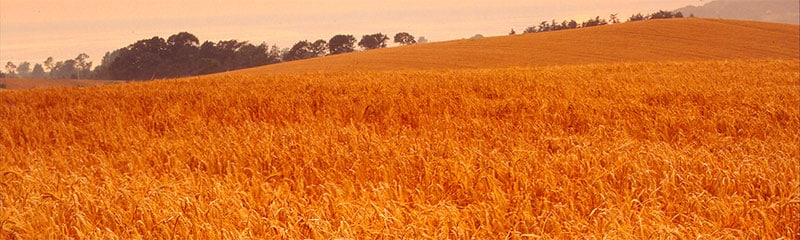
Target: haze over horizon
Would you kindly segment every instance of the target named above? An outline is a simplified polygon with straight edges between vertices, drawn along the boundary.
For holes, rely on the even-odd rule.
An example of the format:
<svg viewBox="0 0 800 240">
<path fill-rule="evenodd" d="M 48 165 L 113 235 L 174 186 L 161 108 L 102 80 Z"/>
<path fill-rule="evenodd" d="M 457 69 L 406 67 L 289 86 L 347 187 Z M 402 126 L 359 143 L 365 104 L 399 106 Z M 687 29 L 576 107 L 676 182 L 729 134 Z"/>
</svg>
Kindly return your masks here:
<svg viewBox="0 0 800 240">
<path fill-rule="evenodd" d="M 166 38 L 173 34 L 185 31 L 196 35 L 201 41 L 240 40 L 258 44 L 263 42 L 287 49 L 300 40 L 328 39 L 337 34 L 351 34 L 358 38 L 365 34 L 380 32 L 392 36 L 398 32 L 408 32 L 416 37 L 423 36 L 432 41 L 443 41 L 470 37 L 476 34 L 487 36 L 506 35 L 512 28 L 518 32 L 545 20 L 564 20 L 573 19 L 580 22 L 596 16 L 607 19 L 609 14 L 617 12 L 623 21 L 632 14 L 675 9 L 689 5 L 702 5 L 706 1 L 694 0 L 661 0 L 633 1 L 615 0 L 599 2 L 567 2 L 551 0 L 526 1 L 522 0 L 482 1 L 467 1 L 447 0 L 431 3 L 426 1 L 382 2 L 376 5 L 373 1 L 355 0 L 338 1 L 336 5 L 326 1 L 305 0 L 288 2 L 278 1 L 215 1 L 211 0 L 168 2 L 150 0 L 140 1 L 102 1 L 98 0 L 72 1 L 57 4 L 47 1 L 0 0 L 0 61 L 41 63 L 50 55 L 57 61 L 73 58 L 81 53 L 87 53 L 95 66 L 99 65 L 104 53 L 128 46 L 136 41 L 157 36 Z"/>
</svg>

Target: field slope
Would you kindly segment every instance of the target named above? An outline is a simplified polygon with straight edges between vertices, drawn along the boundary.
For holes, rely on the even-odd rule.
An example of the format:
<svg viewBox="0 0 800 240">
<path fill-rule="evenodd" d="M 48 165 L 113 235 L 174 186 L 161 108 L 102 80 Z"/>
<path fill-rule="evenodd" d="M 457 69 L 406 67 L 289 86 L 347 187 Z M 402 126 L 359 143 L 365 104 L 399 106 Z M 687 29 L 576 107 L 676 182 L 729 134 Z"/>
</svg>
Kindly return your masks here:
<svg viewBox="0 0 800 240">
<path fill-rule="evenodd" d="M 45 88 L 52 87 L 79 87 L 103 85 L 124 83 L 126 81 L 106 80 L 73 79 L 44 79 L 22 78 L 0 78 L 0 84 L 5 85 L 5 88 L 10 90 L 23 89 Z"/>
<path fill-rule="evenodd" d="M 800 233 L 800 59 L 796 56 L 797 26 L 734 21 L 690 19 L 626 24 L 569 31 L 440 43 L 355 53 L 200 77 L 88 87 L 0 91 L 0 239 L 551 239 L 555 238 L 622 239 L 791 239 Z M 537 53 L 511 50 L 510 45 L 567 37 L 604 40 L 608 47 L 575 40 L 540 67 Z M 615 44 L 601 35 L 624 39 L 640 36 L 644 40 L 625 43 L 652 46 L 681 45 L 683 53 L 645 50 Z M 693 29 L 671 41 L 667 35 L 645 30 L 644 26 L 662 26 L 666 29 Z M 484 62 L 470 62 L 482 53 L 504 53 L 506 57 L 477 58 Z M 604 52 L 614 57 L 602 58 L 590 53 Z M 771 47 L 754 44 L 770 40 Z"/>
<path fill-rule="evenodd" d="M 579 29 L 531 34 L 451 41 L 375 50 L 285 63 L 245 70 L 244 73 L 287 73 L 324 71 L 379 70 L 432 69 L 522 67 L 608 63 L 640 61 L 676 61 L 767 58 L 788 59 L 800 59 L 800 28 L 796 25 L 745 21 L 687 18 L 646 21 Z"/>
</svg>

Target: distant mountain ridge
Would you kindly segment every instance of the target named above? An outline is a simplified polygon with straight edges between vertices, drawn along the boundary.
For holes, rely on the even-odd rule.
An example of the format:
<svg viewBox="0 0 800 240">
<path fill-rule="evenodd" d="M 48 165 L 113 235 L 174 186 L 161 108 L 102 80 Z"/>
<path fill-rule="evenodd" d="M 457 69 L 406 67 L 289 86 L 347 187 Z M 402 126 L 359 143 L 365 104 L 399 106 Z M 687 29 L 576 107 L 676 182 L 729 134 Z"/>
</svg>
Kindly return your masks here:
<svg viewBox="0 0 800 240">
<path fill-rule="evenodd" d="M 685 16 L 693 15 L 697 17 L 748 20 L 795 24 L 800 24 L 800 1 L 796 0 L 717 0 L 706 3 L 702 6 L 688 6 L 674 10 L 681 12 Z"/>
</svg>

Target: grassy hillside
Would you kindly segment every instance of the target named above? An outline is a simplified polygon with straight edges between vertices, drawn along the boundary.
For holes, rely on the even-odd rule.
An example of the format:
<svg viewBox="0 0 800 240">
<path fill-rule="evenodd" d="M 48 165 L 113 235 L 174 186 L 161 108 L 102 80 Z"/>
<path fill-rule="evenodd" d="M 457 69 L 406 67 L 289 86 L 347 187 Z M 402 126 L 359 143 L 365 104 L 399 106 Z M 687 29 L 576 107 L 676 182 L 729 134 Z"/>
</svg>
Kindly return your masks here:
<svg viewBox="0 0 800 240">
<path fill-rule="evenodd" d="M 550 66 L 641 61 L 675 61 L 764 58 L 800 59 L 800 28 L 796 25 L 728 20 L 696 19 L 668 19 L 647 21 L 561 31 L 443 42 L 374 50 L 285 63 L 245 70 L 245 73 L 284 73 L 324 71 L 377 70 L 479 68 Z"/>
</svg>

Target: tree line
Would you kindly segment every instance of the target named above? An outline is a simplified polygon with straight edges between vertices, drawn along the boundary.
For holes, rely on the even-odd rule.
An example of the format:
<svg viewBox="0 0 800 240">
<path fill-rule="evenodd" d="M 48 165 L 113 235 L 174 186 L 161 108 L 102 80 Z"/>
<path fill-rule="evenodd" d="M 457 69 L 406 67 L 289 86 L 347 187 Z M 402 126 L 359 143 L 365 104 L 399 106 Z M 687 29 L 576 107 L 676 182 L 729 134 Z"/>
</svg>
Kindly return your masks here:
<svg viewBox="0 0 800 240">
<path fill-rule="evenodd" d="M 38 78 L 73 79 L 147 80 L 157 78 L 163 78 L 189 76 L 257 66 L 280 62 L 280 50 L 275 46 L 270 47 L 265 44 L 255 45 L 249 43 L 232 40 L 215 42 L 205 41 L 201 45 L 198 38 L 188 32 L 182 32 L 165 39 L 158 37 L 140 40 L 126 47 L 105 54 L 100 65 L 92 69 L 93 62 L 88 61 L 89 56 L 85 53 L 79 54 L 76 58 L 55 62 L 52 57 L 48 57 L 44 62 L 34 64 L 31 68 L 31 62 L 21 62 L 18 66 L 10 61 L 5 65 L 6 72 L 3 77 Z"/>
<path fill-rule="evenodd" d="M 6 73 L 0 73 L 0 77 L 77 79 L 149 80 L 153 79 L 192 76 L 240 69 L 277 63 L 353 52 L 357 50 L 356 45 L 364 50 L 385 48 L 390 37 L 381 33 L 363 35 L 359 41 L 352 35 L 338 34 L 327 40 L 319 39 L 313 42 L 305 40 L 297 42 L 290 48 L 279 49 L 276 45 L 269 46 L 265 43 L 255 45 L 245 41 L 232 40 L 213 42 L 205 40 L 202 44 L 196 36 L 187 32 L 180 32 L 165 39 L 157 36 L 137 41 L 129 46 L 105 53 L 100 65 L 92 69 L 93 64 L 86 53 L 81 53 L 77 57 L 56 62 L 51 56 L 43 62 L 34 64 L 22 62 L 17 65 L 10 61 L 5 65 Z M 597 17 L 579 23 L 574 20 L 564 21 L 543 21 L 537 25 L 526 28 L 524 33 L 535 33 L 604 25 L 621 22 L 616 14 L 611 14 L 608 20 Z M 679 12 L 660 11 L 647 15 L 635 14 L 628 18 L 628 22 L 668 18 L 682 18 L 683 14 Z M 424 37 L 415 38 L 407 32 L 401 32 L 394 35 L 393 42 L 402 45 L 408 45 L 428 42 Z M 512 28 L 510 34 L 517 34 Z"/>
<path fill-rule="evenodd" d="M 603 25 L 620 23 L 621 22 L 617 15 L 619 14 L 611 14 L 608 20 L 601 18 L 598 16 L 579 23 L 574 20 L 565 20 L 558 22 L 555 20 L 547 21 L 543 21 L 537 25 L 528 27 L 524 31 L 523 33 L 532 33 L 554 31 L 587 27 L 601 26 Z M 659 10 L 660 11 L 646 15 L 639 13 L 635 14 L 628 18 L 627 22 L 641 21 L 655 19 L 678 18 L 683 18 L 683 14 L 680 12 L 674 12 Z M 512 28 L 510 35 L 517 34 Z"/>
<path fill-rule="evenodd" d="M 280 62 L 281 51 L 275 46 L 269 46 L 265 43 L 254 45 L 245 41 L 230 40 L 214 42 L 206 41 L 201 44 L 196 36 L 186 31 L 173 35 L 166 39 L 155 37 L 138 41 L 133 44 L 106 54 L 101 65 L 96 70 L 100 78 L 120 80 L 143 80 L 189 76 L 213 73 L 264 65 Z"/>
<path fill-rule="evenodd" d="M 336 35 L 327 41 L 322 39 L 312 42 L 305 40 L 298 42 L 285 52 L 283 56 L 283 61 L 291 61 L 346 53 L 356 51 L 356 39 L 353 35 Z M 374 33 L 376 34 L 363 35 L 361 39 L 357 44 L 361 49 L 367 50 L 387 47 L 387 42 L 390 40 L 388 36 L 381 33 Z M 406 32 L 401 32 L 394 35 L 394 42 L 403 45 L 409 45 L 418 43 L 414 36 Z M 420 37 L 421 42 L 426 42 L 425 37 Z"/>
<path fill-rule="evenodd" d="M 640 13 L 632 15 L 628 20 L 628 22 L 641 21 L 645 20 L 660 19 L 678 18 L 682 18 L 684 17 L 682 13 L 680 12 L 674 12 L 659 10 L 658 12 L 652 13 L 648 15 L 643 15 Z M 690 17 L 694 17 L 694 15 L 690 15 Z"/>
<path fill-rule="evenodd" d="M 17 65 L 12 62 L 7 62 L 5 68 L 8 73 L 2 73 L 1 77 L 39 78 L 92 78 L 92 62 L 86 61 L 89 57 L 86 53 L 81 53 L 76 58 L 55 62 L 51 56 L 41 63 L 37 63 L 32 66 L 30 62 L 22 62 Z"/>
<path fill-rule="evenodd" d="M 216 42 L 206 41 L 201 44 L 196 36 L 187 32 L 180 32 L 165 39 L 157 36 L 149 39 L 140 40 L 126 47 L 104 54 L 100 65 L 92 70 L 92 62 L 86 60 L 90 57 L 86 53 L 79 54 L 76 58 L 55 62 L 51 56 L 42 63 L 37 63 L 32 66 L 30 62 L 22 62 L 18 65 L 10 61 L 5 65 L 6 72 L 1 77 L 80 79 L 145 80 L 200 75 L 310 58 L 356 51 L 356 38 L 352 35 L 337 35 L 326 41 L 321 39 L 314 42 L 300 41 L 288 49 L 280 49 L 276 45 L 268 46 L 265 42 L 257 46 L 245 41 L 230 40 Z M 381 33 L 363 35 L 357 45 L 366 50 L 386 47 L 389 37 Z M 424 37 L 420 37 L 418 42 L 410 33 L 402 32 L 394 35 L 394 42 L 403 45 L 408 45 L 427 41 Z"/>
</svg>

